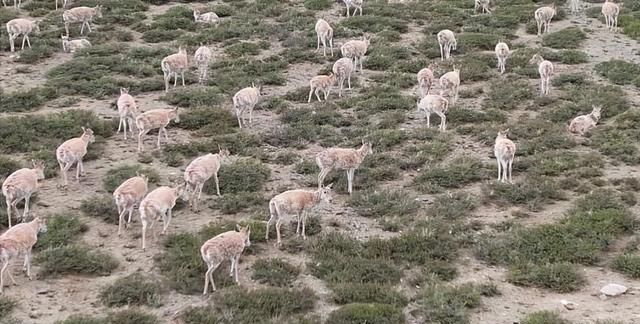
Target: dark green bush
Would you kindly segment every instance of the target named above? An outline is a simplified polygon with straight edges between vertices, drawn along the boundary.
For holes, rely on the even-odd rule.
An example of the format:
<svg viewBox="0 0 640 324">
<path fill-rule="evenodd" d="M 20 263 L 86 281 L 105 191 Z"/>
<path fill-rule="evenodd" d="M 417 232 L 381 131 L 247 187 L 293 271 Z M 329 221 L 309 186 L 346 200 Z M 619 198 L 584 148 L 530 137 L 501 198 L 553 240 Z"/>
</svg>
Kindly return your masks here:
<svg viewBox="0 0 640 324">
<path fill-rule="evenodd" d="M 160 179 L 159 173 L 153 169 L 140 166 L 141 165 L 123 165 L 112 169 L 107 172 L 105 177 L 103 180 L 103 187 L 107 192 L 111 193 L 119 186 L 125 181 L 130 178 L 136 176 L 136 172 L 146 175 L 148 178 L 148 184 L 157 184 Z"/>
<path fill-rule="evenodd" d="M 377 218 L 387 216 L 405 216 L 410 218 L 415 214 L 419 207 L 418 203 L 412 195 L 407 192 L 401 191 L 378 191 L 368 190 L 366 191 L 356 192 L 351 198 L 348 203 L 350 206 L 355 207 L 358 212 L 361 216 Z"/>
<path fill-rule="evenodd" d="M 219 173 L 220 185 L 220 190 L 222 194 L 230 193 L 251 192 L 256 192 L 262 190 L 264 186 L 269 179 L 271 173 L 268 167 L 257 160 L 248 158 L 250 159 L 242 159 L 232 163 L 222 166 Z M 205 184 L 203 191 L 208 194 L 215 194 L 215 184 L 212 180 Z"/>
<path fill-rule="evenodd" d="M 52 248 L 56 248 L 68 245 L 78 240 L 80 235 L 88 230 L 88 226 L 79 220 L 78 216 L 73 214 L 70 215 L 66 214 L 56 214 L 47 218 L 47 232 L 39 238 L 35 246 L 37 250 L 43 250 Z"/>
<path fill-rule="evenodd" d="M 545 46 L 558 49 L 574 49 L 579 48 L 587 37 L 586 33 L 577 27 L 569 27 L 562 30 L 554 32 L 549 33 L 544 35 L 542 44 Z"/>
<path fill-rule="evenodd" d="M 0 318 L 6 318 L 13 310 L 17 305 L 17 302 L 5 296 L 0 296 Z"/>
<path fill-rule="evenodd" d="M 405 320 L 402 309 L 395 306 L 384 304 L 376 304 L 357 303 L 346 305 L 330 313 L 326 323 L 329 324 L 359 324 L 363 323 L 378 324 L 384 324 L 403 323 Z"/>
<path fill-rule="evenodd" d="M 277 287 L 284 287 L 291 286 L 292 284 L 297 278 L 300 273 L 300 269 L 297 267 L 279 259 L 259 259 L 252 265 L 253 273 L 251 278 L 261 283 L 265 283 Z"/>
<path fill-rule="evenodd" d="M 573 265 L 566 263 L 555 263 L 543 265 L 525 264 L 511 269 L 508 277 L 508 281 L 514 284 L 524 286 L 529 286 L 545 288 L 561 293 L 567 293 L 577 291 L 585 284 L 586 280 L 576 269 Z"/>
<path fill-rule="evenodd" d="M 67 245 L 41 251 L 35 258 L 36 263 L 40 266 L 40 270 L 39 275 L 43 277 L 55 277 L 68 274 L 77 275 L 84 275 L 103 276 L 108 275 L 118 267 L 118 261 L 105 252 L 91 249 L 85 246 L 73 245 Z"/>
<path fill-rule="evenodd" d="M 85 215 L 98 218 L 106 223 L 111 224 L 118 224 L 119 220 L 119 216 L 115 202 L 113 196 L 104 194 L 102 195 L 96 195 L 86 199 L 81 202 L 80 209 Z M 128 214 L 124 216 L 128 219 Z"/>
<path fill-rule="evenodd" d="M 116 307 L 132 305 L 140 306 L 144 305 L 153 307 L 157 307 L 161 305 L 160 296 L 161 288 L 158 282 L 140 274 L 136 273 L 116 280 L 113 284 L 104 288 L 100 293 L 100 299 L 103 304 L 109 307 Z"/>
<path fill-rule="evenodd" d="M 407 305 L 408 299 L 403 294 L 392 287 L 384 285 L 355 283 L 341 283 L 332 286 L 334 302 L 340 305 L 355 303 L 374 303 L 394 305 L 398 307 L 403 307 Z"/>
<path fill-rule="evenodd" d="M 571 322 L 562 318 L 557 314 L 553 312 L 549 311 L 539 311 L 527 315 L 520 323 L 523 324 L 571 324 Z"/>
<path fill-rule="evenodd" d="M 634 279 L 640 278 L 640 257 L 635 255 L 625 254 L 621 254 L 614 259 L 612 264 L 612 268 L 620 272 L 625 274 Z"/>
</svg>

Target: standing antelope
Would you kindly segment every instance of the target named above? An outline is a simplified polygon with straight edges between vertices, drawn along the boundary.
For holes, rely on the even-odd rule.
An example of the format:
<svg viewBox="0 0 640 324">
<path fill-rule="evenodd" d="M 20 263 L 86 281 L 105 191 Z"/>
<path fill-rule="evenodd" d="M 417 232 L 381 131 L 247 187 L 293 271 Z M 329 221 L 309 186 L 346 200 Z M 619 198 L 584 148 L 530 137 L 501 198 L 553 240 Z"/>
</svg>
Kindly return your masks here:
<svg viewBox="0 0 640 324">
<path fill-rule="evenodd" d="M 13 0 L 14 4 L 14 7 L 17 9 L 19 9 L 21 5 L 21 0 Z M 7 5 L 6 0 L 2 0 L 3 6 L 6 7 L 7 7 Z"/>
<path fill-rule="evenodd" d="M 541 95 L 548 95 L 550 90 L 550 79 L 552 75 L 553 77 L 554 72 L 554 68 L 553 64 L 549 61 L 544 59 L 540 54 L 534 54 L 532 58 L 529 62 L 529 64 L 538 64 L 538 70 L 541 80 Z"/>
<path fill-rule="evenodd" d="M 433 113 L 437 114 L 440 118 L 441 121 L 440 126 L 440 130 L 443 131 L 445 130 L 446 118 L 445 113 L 447 112 L 449 103 L 447 99 L 446 99 L 440 95 L 427 95 L 417 102 L 417 110 L 426 112 L 427 127 L 430 127 L 430 115 Z"/>
<path fill-rule="evenodd" d="M 82 36 L 85 25 L 87 26 L 89 32 L 91 32 L 91 28 L 90 24 L 94 18 L 102 18 L 102 5 L 97 5 L 92 8 L 83 6 L 70 9 L 63 12 L 63 18 L 66 34 L 69 37 L 69 23 L 82 23 L 80 33 Z"/>
<path fill-rule="evenodd" d="M 482 13 L 491 13 L 490 6 L 490 0 L 474 0 L 474 12 L 479 10 L 480 8 Z"/>
<path fill-rule="evenodd" d="M 163 221 L 163 229 L 160 235 L 164 235 L 170 223 L 172 216 L 172 210 L 175 205 L 178 198 L 183 197 L 185 189 L 185 184 L 183 183 L 174 187 L 162 186 L 155 189 L 148 194 L 140 203 L 139 210 L 142 227 L 142 249 L 146 250 L 146 231 L 148 226 L 155 240 L 156 232 L 152 230 L 156 220 L 161 217 Z"/>
<path fill-rule="evenodd" d="M 45 177 L 44 173 L 45 165 L 44 161 L 38 160 L 31 160 L 33 168 L 23 168 L 15 171 L 6 178 L 2 185 L 2 192 L 6 199 L 8 222 L 9 229 L 12 225 L 11 220 L 13 210 L 17 216 L 18 213 L 17 204 L 24 199 L 25 201 L 23 214 L 21 220 L 24 221 L 29 212 L 30 200 L 32 194 L 37 192 L 39 185 L 37 180 L 43 180 Z"/>
<path fill-rule="evenodd" d="M 188 70 L 188 58 L 186 49 L 179 47 L 178 53 L 172 54 L 162 59 L 161 64 L 161 68 L 163 72 L 165 87 L 165 92 L 168 92 L 169 84 L 170 79 L 173 74 L 174 77 L 174 89 L 177 85 L 177 80 L 178 74 L 180 74 L 182 81 L 183 88 L 185 85 L 184 73 Z"/>
<path fill-rule="evenodd" d="M 62 4 L 62 8 L 64 9 L 66 7 L 68 0 L 61 0 Z M 57 12 L 58 8 L 58 4 L 59 0 L 55 0 L 55 9 Z"/>
<path fill-rule="evenodd" d="M 452 31 L 448 29 L 444 29 L 437 33 L 437 38 L 440 48 L 441 60 L 449 59 L 451 50 L 457 50 L 457 41 L 455 35 Z"/>
<path fill-rule="evenodd" d="M 6 272 L 14 285 L 17 285 L 8 268 L 10 261 L 18 256 L 21 252 L 25 252 L 25 258 L 23 268 L 26 272 L 28 278 L 32 281 L 31 269 L 32 249 L 37 241 L 37 234 L 47 232 L 46 218 L 35 217 L 31 222 L 18 224 L 8 230 L 0 236 L 0 293 L 3 293 L 4 281 L 4 273 Z"/>
<path fill-rule="evenodd" d="M 86 39 L 69 40 L 69 36 L 61 35 L 62 44 L 63 48 L 63 52 L 68 53 L 74 53 L 79 49 L 90 47 L 93 45 Z"/>
<path fill-rule="evenodd" d="M 346 57 L 344 57 L 337 60 L 334 64 L 332 68 L 333 74 L 337 77 L 339 85 L 339 97 L 341 97 L 341 94 L 345 80 L 347 80 L 349 90 L 351 90 L 351 81 L 350 83 L 351 76 L 352 72 L 353 74 L 354 68 L 353 63 L 351 59 Z"/>
<path fill-rule="evenodd" d="M 439 81 L 441 89 L 440 95 L 444 96 L 445 91 L 451 98 L 451 105 L 455 104 L 458 98 L 458 95 L 460 83 L 460 69 L 454 66 L 452 71 L 446 73 L 440 77 Z"/>
<path fill-rule="evenodd" d="M 319 97 L 319 92 L 322 91 L 324 95 L 325 102 L 327 101 L 328 97 L 331 87 L 335 83 L 337 79 L 335 73 L 331 73 L 328 75 L 321 75 L 313 77 L 310 81 L 310 90 L 308 100 L 308 102 L 311 102 L 312 95 L 314 92 L 318 101 L 321 102 L 320 95 Z"/>
<path fill-rule="evenodd" d="M 609 0 L 605 0 L 604 4 L 602 6 L 601 11 L 605 18 L 606 25 L 609 30 L 616 30 L 618 17 L 620 10 L 619 6 L 615 3 Z"/>
<path fill-rule="evenodd" d="M 6 23 L 6 27 L 9 38 L 11 52 L 15 52 L 15 40 L 18 36 L 23 35 L 22 41 L 22 45 L 21 50 L 24 50 L 25 40 L 27 43 L 30 49 L 31 47 L 29 38 L 29 34 L 34 31 L 36 32 L 40 32 L 40 26 L 39 28 L 40 21 L 38 20 L 33 21 L 21 18 L 17 18 L 11 20 Z"/>
<path fill-rule="evenodd" d="M 333 56 L 333 30 L 329 23 L 323 19 L 319 18 L 315 26 L 315 30 L 317 35 L 317 46 L 316 53 L 320 48 L 320 44 L 322 41 L 323 49 L 323 54 L 326 58 L 326 52 L 327 42 L 330 46 L 331 52 L 331 56 Z"/>
<path fill-rule="evenodd" d="M 200 14 L 199 10 L 195 9 L 193 9 L 193 13 L 194 19 L 196 23 L 215 24 L 219 24 L 220 20 L 217 14 L 213 12 L 207 12 L 203 14 Z"/>
<path fill-rule="evenodd" d="M 262 88 L 261 86 L 256 87 L 253 83 L 251 87 L 244 88 L 237 92 L 233 97 L 233 104 L 236 114 L 239 125 L 239 128 L 242 128 L 246 123 L 242 116 L 245 110 L 248 110 L 249 114 L 249 126 L 252 127 L 252 112 L 255 107 L 260 99 Z"/>
<path fill-rule="evenodd" d="M 298 189 L 286 191 L 275 196 L 270 200 L 269 205 L 270 217 L 266 226 L 266 240 L 269 240 L 269 228 L 274 219 L 276 222 L 277 244 L 281 245 L 281 235 L 280 230 L 282 218 L 287 215 L 291 214 L 295 214 L 297 218 L 297 223 L 296 234 L 301 235 L 306 241 L 305 227 L 307 215 L 311 210 L 322 202 L 331 203 L 332 201 L 331 190 L 332 184 L 319 188 L 314 191 Z M 302 223 L 302 229 L 299 228 Z"/>
<path fill-rule="evenodd" d="M 136 117 L 135 122 L 138 129 L 138 150 L 140 153 L 143 149 L 143 136 L 153 129 L 159 129 L 158 133 L 157 146 L 158 150 L 160 147 L 160 142 L 161 136 L 164 132 L 165 139 L 168 143 L 168 135 L 166 129 L 166 127 L 172 119 L 178 124 L 180 120 L 179 118 L 178 107 L 171 109 L 154 109 L 141 114 Z"/>
<path fill-rule="evenodd" d="M 534 17 L 536 21 L 538 30 L 538 36 L 540 36 L 544 33 L 547 33 L 551 20 L 555 16 L 556 12 L 556 7 L 554 2 L 551 6 L 547 6 L 539 8 L 534 12 Z M 544 25 L 544 31 L 541 30 Z"/>
<path fill-rule="evenodd" d="M 201 44 L 199 48 L 195 51 L 194 57 L 199 73 L 199 78 L 198 80 L 199 84 L 206 84 L 208 77 L 208 68 L 209 62 L 212 57 L 212 52 L 210 48 Z"/>
<path fill-rule="evenodd" d="M 194 211 L 198 211 L 198 203 L 200 199 L 202 190 L 205 182 L 209 180 L 213 176 L 215 182 L 217 195 L 220 196 L 218 172 L 223 161 L 227 159 L 230 155 L 229 150 L 219 148 L 219 152 L 215 154 L 210 153 L 199 157 L 193 160 L 186 168 L 184 174 L 184 179 L 186 183 L 186 196 L 190 206 Z"/>
<path fill-rule="evenodd" d="M 120 95 L 117 101 L 117 106 L 119 117 L 119 125 L 117 131 L 118 134 L 123 126 L 124 132 L 124 139 L 127 140 L 127 125 L 132 135 L 134 134 L 132 126 L 138 114 L 138 108 L 134 98 L 129 94 L 129 89 L 125 88 L 120 88 Z"/>
<path fill-rule="evenodd" d="M 128 179 L 122 183 L 119 187 L 114 190 L 113 195 L 118 211 L 119 222 L 118 227 L 118 236 L 121 235 L 125 215 L 128 211 L 128 217 L 127 224 L 131 223 L 131 220 L 135 205 L 140 203 L 146 194 L 148 189 L 148 177 L 143 174 L 138 174 L 136 171 L 136 176 Z"/>
<path fill-rule="evenodd" d="M 601 112 L 602 106 L 592 106 L 592 111 L 588 114 L 575 117 L 570 123 L 568 128 L 569 132 L 582 136 L 590 129 L 595 127 L 601 117 Z"/>
<path fill-rule="evenodd" d="M 431 88 L 435 79 L 434 74 L 435 64 L 432 63 L 426 68 L 421 69 L 417 74 L 417 77 L 420 95 L 420 98 L 422 98 L 427 95 L 428 95 Z"/>
<path fill-rule="evenodd" d="M 510 53 L 510 51 L 508 45 L 504 42 L 499 42 L 496 46 L 495 48 L 495 52 L 498 62 L 497 64 L 501 74 L 505 73 L 506 65 L 506 61 Z"/>
<path fill-rule="evenodd" d="M 352 40 L 347 42 L 343 44 L 341 48 L 341 52 L 343 57 L 352 58 L 353 62 L 354 71 L 357 71 L 358 61 L 360 66 L 360 72 L 362 72 L 362 60 L 367 51 L 370 44 L 370 38 L 364 35 L 361 40 Z"/>
<path fill-rule="evenodd" d="M 346 170 L 348 183 L 348 191 L 351 195 L 355 170 L 358 169 L 366 156 L 373 153 L 372 148 L 372 144 L 363 140 L 362 145 L 359 149 L 343 148 L 329 148 L 319 152 L 316 156 L 316 162 L 320 170 L 318 177 L 318 188 L 322 188 L 324 179 L 330 171 L 334 169 L 341 170 Z"/>
<path fill-rule="evenodd" d="M 76 179 L 79 183 L 79 176 L 84 173 L 84 169 L 82 160 L 87 152 L 87 147 L 89 143 L 93 143 L 95 139 L 93 131 L 89 128 L 82 127 L 83 133 L 80 137 L 69 139 L 59 146 L 56 150 L 56 155 L 60 168 L 63 181 L 63 186 L 68 186 L 67 177 L 67 172 L 73 164 L 76 164 Z"/>
<path fill-rule="evenodd" d="M 507 178 L 510 183 L 512 182 L 512 166 L 516 150 L 516 146 L 513 141 L 507 138 L 507 133 L 509 132 L 509 128 L 504 131 L 499 131 L 495 140 L 494 150 L 494 154 L 497 160 L 498 166 L 498 181 L 506 182 Z"/>
<path fill-rule="evenodd" d="M 207 270 L 205 274 L 205 282 L 203 295 L 207 295 L 209 283 L 211 283 L 212 291 L 216 290 L 213 273 L 224 260 L 228 259 L 231 263 L 230 276 L 234 277 L 234 281 L 238 284 L 238 266 L 240 257 L 245 247 L 250 247 L 250 230 L 249 226 L 241 228 L 237 225 L 237 231 L 230 231 L 222 233 L 208 240 L 201 246 L 200 250 L 202 258 L 207 265 Z"/>
<path fill-rule="evenodd" d="M 363 0 L 343 0 L 346 6 L 346 14 L 348 18 L 350 15 L 350 7 L 353 6 L 354 8 L 353 17 L 357 13 L 355 12 L 359 10 L 361 17 L 362 15 L 362 10 Z"/>
</svg>

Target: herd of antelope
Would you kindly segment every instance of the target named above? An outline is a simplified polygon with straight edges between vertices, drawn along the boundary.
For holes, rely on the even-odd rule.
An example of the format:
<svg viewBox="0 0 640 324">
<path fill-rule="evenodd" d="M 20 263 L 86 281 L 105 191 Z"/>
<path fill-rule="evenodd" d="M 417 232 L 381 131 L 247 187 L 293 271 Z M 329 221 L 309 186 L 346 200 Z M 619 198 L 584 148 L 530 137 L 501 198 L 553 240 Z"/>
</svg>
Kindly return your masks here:
<svg viewBox="0 0 640 324">
<path fill-rule="evenodd" d="M 154 223 L 161 218 L 163 223 L 162 234 L 166 233 L 172 217 L 172 210 L 179 198 L 188 201 L 191 210 L 198 213 L 203 185 L 213 176 L 217 195 L 221 196 L 218 172 L 231 153 L 220 147 L 218 153 L 211 153 L 195 158 L 185 169 L 183 182 L 170 186 L 161 186 L 149 192 L 148 177 L 141 173 L 123 182 L 112 194 L 118 213 L 118 237 L 122 234 L 124 226 L 131 223 L 133 213 L 137 205 L 142 227 L 141 246 L 145 251 L 147 229 L 155 238 Z M 30 198 L 39 189 L 39 182 L 45 178 L 43 161 L 32 161 L 33 167 L 16 170 L 2 183 L 2 192 L 6 200 L 9 229 L 0 236 L 0 294 L 4 286 L 4 273 L 15 285 L 15 281 L 8 269 L 9 262 L 24 251 L 24 268 L 30 280 L 31 250 L 37 240 L 37 233 L 47 231 L 46 218 L 37 216 L 26 222 L 30 215 Z M 352 195 L 355 172 L 367 156 L 373 153 L 371 143 L 363 140 L 360 148 L 328 148 L 316 154 L 315 161 L 320 170 L 317 179 L 319 187 L 315 190 L 296 189 L 283 192 L 273 197 L 268 204 L 270 215 L 266 224 L 266 237 L 268 241 L 270 225 L 275 222 L 277 245 L 281 244 L 281 223 L 284 216 L 293 215 L 297 218 L 296 234 L 304 239 L 307 214 L 320 204 L 332 202 L 332 184 L 324 186 L 324 179 L 331 170 L 346 170 L 348 193 Z M 418 93 L 417 110 L 425 112 L 428 128 L 431 114 L 439 115 L 441 132 L 446 130 L 446 113 L 450 105 L 455 105 L 459 93 L 461 68 L 455 66 L 439 77 L 440 94 L 430 93 L 435 84 L 436 62 L 417 72 Z M 172 121 L 179 122 L 178 108 L 149 110 L 141 114 L 134 98 L 126 88 L 121 88 L 116 104 L 119 118 L 118 133 L 122 130 L 127 141 L 127 127 L 133 136 L 133 124 L 137 129 L 137 150 L 143 152 L 143 137 L 151 130 L 158 130 L 156 148 L 160 148 L 162 135 L 169 140 L 166 128 Z M 338 96 L 342 97 L 345 80 L 350 91 L 352 74 L 363 71 L 363 60 L 371 44 L 368 35 L 359 39 L 347 41 L 340 48 L 341 57 L 333 65 L 331 74 L 311 77 L 308 103 L 314 95 L 319 102 L 328 100 L 331 88 L 338 83 Z M 213 272 L 225 260 L 231 260 L 230 275 L 238 282 L 238 262 L 244 248 L 250 245 L 250 228 L 238 227 L 237 231 L 224 232 L 205 242 L 201 248 L 201 255 L 207 266 L 203 294 L 207 294 L 209 283 L 214 291 Z M 76 178 L 77 183 L 84 172 L 83 159 L 95 138 L 92 129 L 82 127 L 82 134 L 59 145 L 55 152 L 60 169 L 61 187 L 68 187 L 67 172 L 72 166 L 76 166 Z M 62 13 L 66 34 L 61 36 L 64 53 L 92 46 L 86 39 L 69 40 L 69 24 L 81 23 L 80 34 L 86 29 L 90 33 L 93 19 L 102 17 L 102 5 L 92 7 L 75 7 Z M 253 123 L 252 112 L 261 99 L 261 86 L 252 85 L 240 90 L 231 98 L 240 129 L 250 127 Z M 498 165 L 498 181 L 512 183 L 512 166 L 516 151 L 515 143 L 507 138 L 508 130 L 498 132 L 495 139 L 494 152 Z M 169 82 L 173 75 L 176 88 L 179 75 L 185 87 L 184 74 L 190 69 L 187 51 L 180 46 L 177 52 L 162 59 L 160 67 L 164 75 L 165 92 L 169 91 Z M 22 50 L 26 42 L 30 48 L 29 33 L 40 31 L 40 21 L 17 18 L 6 23 L 11 50 L 15 51 L 14 41 L 22 34 Z M 332 26 L 321 17 L 314 26 L 317 36 L 317 53 L 323 46 L 323 56 L 334 55 Z M 580 135 L 595 127 L 600 117 L 601 107 L 595 105 L 591 113 L 574 118 L 567 127 L 569 132 Z M 540 94 L 545 97 L 550 91 L 550 79 L 554 73 L 554 65 L 536 53 L 528 63 L 537 65 L 540 77 Z M 458 45 L 454 31 L 444 29 L 437 33 L 436 38 L 440 48 L 441 61 L 450 60 Z M 200 84 L 206 84 L 208 67 L 213 55 L 211 48 L 201 45 L 194 54 Z M 548 32 L 551 20 L 556 15 L 556 8 L 553 4 L 537 9 L 534 13 L 539 36 Z M 608 30 L 616 30 L 619 5 L 606 0 L 602 8 Z M 501 41 L 495 47 L 498 71 L 503 75 L 510 53 L 509 46 Z M 222 20 L 213 12 L 201 13 L 194 8 L 193 15 L 196 23 L 217 25 Z M 351 7 L 362 15 L 363 0 L 344 0 L 349 17 Z M 490 0 L 474 0 L 475 9 L 491 15 Z M 24 200 L 24 210 L 21 217 L 22 223 L 12 226 L 12 215 L 18 215 L 18 203 Z M 580 10 L 579 0 L 570 0 L 570 7 L 573 12 Z M 14 0 L 14 6 L 19 7 L 21 0 Z M 248 124 L 244 117 L 246 111 L 248 115 Z M 63 0 L 63 9 L 68 1 Z"/>
</svg>

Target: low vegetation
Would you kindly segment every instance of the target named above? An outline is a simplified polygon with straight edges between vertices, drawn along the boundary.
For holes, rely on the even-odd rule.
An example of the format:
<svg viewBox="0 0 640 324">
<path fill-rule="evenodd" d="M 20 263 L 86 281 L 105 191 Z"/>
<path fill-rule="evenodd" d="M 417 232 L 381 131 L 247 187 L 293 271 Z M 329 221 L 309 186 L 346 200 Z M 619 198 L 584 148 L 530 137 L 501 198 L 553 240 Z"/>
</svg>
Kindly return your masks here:
<svg viewBox="0 0 640 324">
<path fill-rule="evenodd" d="M 100 299 L 103 304 L 109 307 L 116 307 L 130 305 L 140 306 L 144 305 L 153 307 L 157 307 L 161 305 L 161 288 L 159 283 L 155 280 L 138 273 L 116 280 L 113 284 L 104 288 L 100 293 Z"/>
</svg>

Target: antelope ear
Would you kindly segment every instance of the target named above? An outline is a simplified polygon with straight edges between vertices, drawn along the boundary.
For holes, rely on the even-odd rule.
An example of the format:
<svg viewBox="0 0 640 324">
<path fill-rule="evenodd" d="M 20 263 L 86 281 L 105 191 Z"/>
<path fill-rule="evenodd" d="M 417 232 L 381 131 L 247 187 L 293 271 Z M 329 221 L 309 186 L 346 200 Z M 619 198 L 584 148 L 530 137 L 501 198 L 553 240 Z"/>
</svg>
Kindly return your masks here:
<svg viewBox="0 0 640 324">
<path fill-rule="evenodd" d="M 333 184 L 333 183 L 328 184 L 330 185 L 325 186 L 325 188 L 330 189 L 332 188 Z"/>
<path fill-rule="evenodd" d="M 236 224 L 236 230 L 239 232 L 243 231 L 242 230 L 241 226 L 238 224 Z"/>
<path fill-rule="evenodd" d="M 87 129 L 83 126 L 81 126 L 82 131 L 85 132 L 86 130 Z"/>
</svg>

